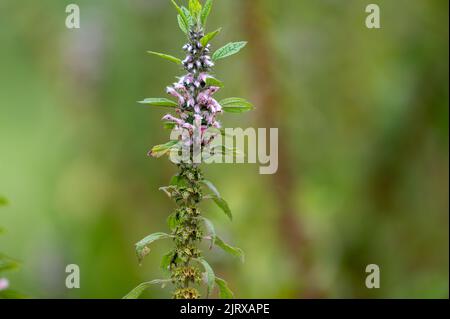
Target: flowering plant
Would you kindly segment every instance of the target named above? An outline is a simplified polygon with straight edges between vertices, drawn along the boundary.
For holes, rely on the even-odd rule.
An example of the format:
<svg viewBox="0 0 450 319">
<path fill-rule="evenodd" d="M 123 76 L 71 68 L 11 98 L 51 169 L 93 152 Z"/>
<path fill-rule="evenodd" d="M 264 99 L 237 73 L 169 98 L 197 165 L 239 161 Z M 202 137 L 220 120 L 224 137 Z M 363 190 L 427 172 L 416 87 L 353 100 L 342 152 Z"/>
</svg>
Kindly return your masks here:
<svg viewBox="0 0 450 319">
<path fill-rule="evenodd" d="M 180 149 L 188 150 L 189 155 L 176 162 L 179 171 L 172 179 L 169 186 L 160 189 L 176 202 L 177 207 L 167 220 L 171 233 L 153 233 L 136 244 L 136 251 L 140 262 L 149 252 L 148 244 L 160 239 L 172 239 L 175 247 L 163 257 L 161 267 L 170 272 L 170 278 L 142 283 L 128 294 L 125 298 L 138 298 L 145 289 L 154 284 L 164 285 L 171 283 L 175 286 L 174 299 L 196 299 L 201 297 L 197 287 L 203 283 L 207 286 L 206 298 L 217 285 L 219 289 L 219 297 L 224 298 L 232 298 L 233 294 L 224 280 L 216 276 L 211 266 L 203 257 L 198 245 L 204 240 L 209 240 L 211 249 L 214 245 L 233 255 L 244 259 L 243 251 L 224 242 L 215 232 L 212 222 L 202 215 L 199 208 L 200 201 L 208 199 L 213 200 L 231 220 L 232 215 L 229 206 L 212 183 L 204 178 L 194 154 L 197 145 L 203 148 L 211 146 L 217 134 L 224 134 L 217 117 L 224 112 L 239 113 L 253 109 L 253 105 L 242 98 L 229 98 L 219 101 L 215 100 L 215 95 L 224 84 L 211 74 L 214 64 L 219 60 L 237 53 L 245 46 L 246 42 L 229 43 L 212 54 L 210 41 L 219 34 L 220 29 L 206 34 L 204 29 L 213 4 L 213 0 L 206 0 L 203 6 L 198 0 L 189 0 L 188 7 L 180 6 L 173 0 L 171 0 L 178 13 L 178 25 L 188 38 L 188 43 L 182 47 L 187 56 L 183 61 L 173 56 L 150 51 L 149 53 L 173 62 L 183 67 L 187 74 L 179 78 L 177 82 L 167 88 L 167 93 L 177 101 L 161 98 L 150 98 L 140 102 L 146 105 L 172 108 L 176 114 L 168 114 L 163 117 L 165 127 L 173 130 L 177 137 L 165 144 L 152 147 L 148 156 L 158 157 L 179 154 Z M 221 147 L 209 149 L 208 154 L 212 157 L 223 154 L 229 151 Z M 212 194 L 205 194 L 206 188 Z"/>
</svg>

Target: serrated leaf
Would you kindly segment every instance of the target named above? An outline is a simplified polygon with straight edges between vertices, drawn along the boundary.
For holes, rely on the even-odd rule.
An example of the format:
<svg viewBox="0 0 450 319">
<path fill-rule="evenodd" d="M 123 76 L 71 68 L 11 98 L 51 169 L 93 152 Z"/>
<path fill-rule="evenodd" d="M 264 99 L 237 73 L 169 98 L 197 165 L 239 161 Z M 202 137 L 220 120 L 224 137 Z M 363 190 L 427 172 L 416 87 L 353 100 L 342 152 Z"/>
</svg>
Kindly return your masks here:
<svg viewBox="0 0 450 319">
<path fill-rule="evenodd" d="M 141 296 L 144 291 L 153 285 L 161 285 L 163 286 L 172 281 L 170 279 L 166 279 L 162 280 L 161 279 L 157 279 L 149 282 L 146 282 L 142 283 L 135 288 L 124 297 L 122 298 L 125 299 L 137 299 Z"/>
<path fill-rule="evenodd" d="M 219 34 L 221 30 L 221 29 L 222 28 L 220 28 L 216 30 L 207 34 L 200 39 L 200 42 L 204 48 L 217 34 Z"/>
<path fill-rule="evenodd" d="M 218 277 L 215 278 L 215 283 L 216 283 L 219 289 L 219 297 L 222 299 L 232 299 L 234 298 L 234 294 L 233 293 L 228 286 L 227 282 L 224 280 Z"/>
<path fill-rule="evenodd" d="M 178 146 L 179 142 L 180 141 L 170 141 L 166 143 L 159 145 L 153 147 L 149 153 L 151 156 L 158 158 L 166 154 L 174 148 Z"/>
<path fill-rule="evenodd" d="M 185 22 L 181 16 L 179 15 L 177 15 L 177 18 L 178 24 L 181 30 L 186 34 L 188 33 L 189 27 Z"/>
<path fill-rule="evenodd" d="M 205 180 L 205 179 L 200 182 L 202 183 L 208 187 L 214 194 L 216 196 L 220 198 L 221 196 L 219 192 L 213 183 L 208 180 Z"/>
<path fill-rule="evenodd" d="M 183 64 L 182 63 L 182 60 L 173 56 L 165 54 L 152 51 L 147 51 L 147 53 L 160 57 L 164 59 L 175 63 L 179 65 Z"/>
<path fill-rule="evenodd" d="M 243 41 L 241 42 L 237 42 L 229 43 L 226 45 L 220 48 L 214 53 L 212 57 L 213 61 L 216 61 L 238 53 L 240 50 L 246 46 L 247 42 Z"/>
<path fill-rule="evenodd" d="M 209 86 L 213 86 L 222 88 L 224 86 L 223 82 L 211 76 L 208 76 L 206 80 L 206 85 Z"/>
<path fill-rule="evenodd" d="M 207 298 L 214 288 L 215 282 L 215 276 L 214 272 L 212 268 L 206 260 L 202 258 L 198 258 L 195 260 L 197 260 L 201 263 L 205 270 L 207 290 Z"/>
<path fill-rule="evenodd" d="M 147 98 L 141 101 L 138 101 L 138 103 L 152 106 L 165 107 L 175 108 L 179 105 L 177 103 L 169 99 L 165 98 Z"/>
<path fill-rule="evenodd" d="M 249 111 L 254 109 L 254 105 L 246 100 L 242 98 L 241 98 L 231 97 L 233 98 L 228 98 L 221 101 L 219 103 L 222 107 L 225 112 L 234 113 L 241 113 Z"/>
<path fill-rule="evenodd" d="M 204 5 L 202 11 L 200 15 L 201 24 L 204 26 L 205 26 L 213 4 L 213 0 L 207 0 Z"/>
<path fill-rule="evenodd" d="M 165 239 L 174 237 L 168 234 L 159 232 L 160 233 L 155 233 L 148 236 L 143 239 L 137 243 L 135 245 L 136 252 L 139 262 L 140 263 L 141 263 L 143 258 L 150 252 L 150 250 L 147 246 L 156 241 L 161 239 Z"/>
<path fill-rule="evenodd" d="M 204 217 L 202 217 L 203 221 L 204 221 L 205 227 L 207 231 L 207 232 L 211 239 L 211 243 L 210 248 L 210 250 L 215 243 L 216 234 L 214 225 L 213 224 L 210 220 Z"/>
<path fill-rule="evenodd" d="M 226 252 L 236 257 L 239 257 L 243 263 L 245 260 L 245 255 L 242 249 L 235 247 L 231 246 L 223 241 L 220 237 L 216 236 L 215 241 L 215 245 L 219 247 L 225 251 Z"/>
</svg>

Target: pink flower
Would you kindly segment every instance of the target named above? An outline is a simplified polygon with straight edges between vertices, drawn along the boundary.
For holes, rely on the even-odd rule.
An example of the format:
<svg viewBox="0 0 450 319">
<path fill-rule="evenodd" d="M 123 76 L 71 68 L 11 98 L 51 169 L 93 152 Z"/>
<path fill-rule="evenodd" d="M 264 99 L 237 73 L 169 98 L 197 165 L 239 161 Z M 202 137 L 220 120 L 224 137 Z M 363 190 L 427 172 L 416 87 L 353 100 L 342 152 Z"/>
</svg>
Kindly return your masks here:
<svg viewBox="0 0 450 319">
<path fill-rule="evenodd" d="M 185 102 L 185 101 L 184 97 L 173 88 L 171 87 L 167 87 L 167 93 L 178 99 L 179 105 L 183 105 Z"/>
<path fill-rule="evenodd" d="M 172 115 L 170 114 L 165 115 L 162 119 L 163 120 L 173 122 L 181 126 L 184 124 L 184 121 L 175 117 Z"/>
<path fill-rule="evenodd" d="M 5 290 L 9 287 L 9 281 L 5 278 L 0 278 L 0 291 Z"/>
</svg>

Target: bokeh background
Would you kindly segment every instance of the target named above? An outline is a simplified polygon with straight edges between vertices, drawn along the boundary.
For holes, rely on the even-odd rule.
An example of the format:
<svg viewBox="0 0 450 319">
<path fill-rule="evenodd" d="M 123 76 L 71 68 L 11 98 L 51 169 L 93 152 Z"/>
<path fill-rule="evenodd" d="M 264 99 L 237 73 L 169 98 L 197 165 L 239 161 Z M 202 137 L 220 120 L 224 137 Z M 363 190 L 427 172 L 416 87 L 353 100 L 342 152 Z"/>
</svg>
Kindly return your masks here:
<svg viewBox="0 0 450 319">
<path fill-rule="evenodd" d="M 222 61 L 216 68 L 217 76 L 227 83 L 219 97 L 244 96 L 255 102 L 257 110 L 244 116 L 224 115 L 223 122 L 226 127 L 278 127 L 280 131 L 280 166 L 277 175 L 258 175 L 258 165 L 248 164 L 205 166 L 206 176 L 216 184 L 233 209 L 233 224 L 214 206 L 204 205 L 204 213 L 216 223 L 217 232 L 230 242 L 246 250 L 245 265 L 218 250 L 206 253 L 217 273 L 227 280 L 238 298 L 448 298 L 449 237 L 448 78 L 448 1 L 444 0 L 313 0 L 218 0 L 208 22 L 211 30 L 223 25 L 222 34 L 213 41 L 215 49 L 228 41 L 249 40 L 249 44 L 242 54 Z M 146 158 L 147 149 L 168 139 L 160 121 L 165 110 L 149 110 L 134 103 L 144 98 L 164 96 L 164 87 L 182 72 L 175 66 L 145 54 L 148 49 L 180 56 L 184 37 L 178 28 L 174 11 L 168 0 L 41 0 L 0 0 L 0 194 L 9 199 L 9 205 L 0 210 L 0 223 L 7 231 L 0 239 L 0 250 L 22 261 L 21 270 L 8 274 L 12 287 L 34 298 L 120 298 L 140 282 L 164 276 L 159 268 L 161 255 L 171 247 L 170 241 L 157 243 L 140 268 L 134 253 L 134 243 L 150 233 L 167 230 L 166 218 L 174 206 L 158 188 L 166 184 L 176 169 L 168 160 Z M 374 2 L 381 6 L 382 30 L 370 30 L 365 27 L 365 5 Z M 74 263 L 81 267 L 81 289 L 68 290 L 65 286 L 65 266 Z M 81 7 L 81 30 L 67 30 L 65 6 L 75 2 Z M 365 287 L 365 266 L 374 263 L 381 267 L 381 288 L 370 290 Z M 144 295 L 151 298 L 170 298 L 170 289 L 153 288 Z"/>
</svg>

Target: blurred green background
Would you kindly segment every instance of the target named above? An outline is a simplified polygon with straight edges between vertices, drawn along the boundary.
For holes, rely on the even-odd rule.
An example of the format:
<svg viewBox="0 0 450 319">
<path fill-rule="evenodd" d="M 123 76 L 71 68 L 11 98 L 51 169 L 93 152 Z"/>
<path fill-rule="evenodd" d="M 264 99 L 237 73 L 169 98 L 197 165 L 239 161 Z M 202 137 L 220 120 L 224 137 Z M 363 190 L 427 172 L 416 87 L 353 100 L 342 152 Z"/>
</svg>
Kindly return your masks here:
<svg viewBox="0 0 450 319">
<path fill-rule="evenodd" d="M 220 62 L 215 71 L 226 84 L 219 97 L 244 96 L 255 102 L 257 110 L 243 116 L 225 115 L 222 119 L 225 127 L 280 127 L 280 166 L 277 175 L 259 175 L 256 164 L 217 165 L 205 167 L 206 176 L 216 184 L 232 208 L 235 220 L 231 224 L 215 206 L 204 205 L 204 213 L 215 222 L 218 234 L 246 251 L 245 265 L 217 250 L 207 253 L 210 262 L 240 298 L 448 298 L 449 225 L 448 90 L 448 1 L 444 0 L 318 0 L 217 0 L 208 24 L 211 30 L 223 25 L 223 33 L 212 42 L 215 48 L 230 41 L 249 40 L 249 44 L 242 54 Z M 145 54 L 148 49 L 180 56 L 184 37 L 177 27 L 176 15 L 168 0 L 41 0 L 0 0 L 0 193 L 11 203 L 0 211 L 0 223 L 8 232 L 0 237 L 0 251 L 22 260 L 21 270 L 8 274 L 12 287 L 34 298 L 120 298 L 140 282 L 164 276 L 158 266 L 163 253 L 171 247 L 171 242 L 159 242 L 139 268 L 132 245 L 149 233 L 167 230 L 166 219 L 174 206 L 158 188 L 166 184 L 176 169 L 169 161 L 146 158 L 149 147 L 166 141 L 169 133 L 163 129 L 160 120 L 165 110 L 149 110 L 134 103 L 144 98 L 164 96 L 164 88 L 182 73 L 176 66 Z M 382 30 L 370 30 L 365 27 L 365 6 L 373 2 L 381 6 Z M 81 7 L 81 30 L 67 30 L 65 6 L 75 2 Z M 65 266 L 74 263 L 81 267 L 81 289 L 65 289 Z M 381 289 L 365 288 L 365 266 L 374 263 L 381 267 Z M 170 289 L 153 288 L 145 297 L 170 298 Z"/>
</svg>

